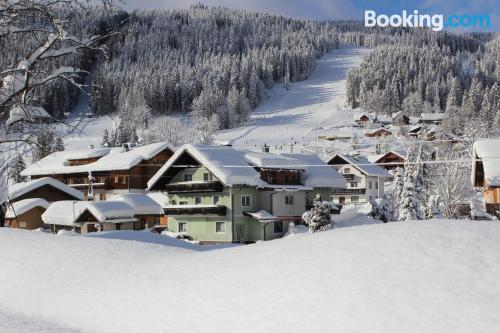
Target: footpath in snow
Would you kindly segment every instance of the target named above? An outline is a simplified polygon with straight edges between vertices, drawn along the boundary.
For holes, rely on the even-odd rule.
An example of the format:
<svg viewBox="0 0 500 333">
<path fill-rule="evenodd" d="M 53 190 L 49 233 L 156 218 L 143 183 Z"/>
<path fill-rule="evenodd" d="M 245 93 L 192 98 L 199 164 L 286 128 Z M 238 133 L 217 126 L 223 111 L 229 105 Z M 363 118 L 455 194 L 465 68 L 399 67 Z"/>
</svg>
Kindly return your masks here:
<svg viewBox="0 0 500 333">
<path fill-rule="evenodd" d="M 308 79 L 300 82 L 293 83 L 288 91 L 278 82 L 268 93 L 269 97 L 259 105 L 251 115 L 249 122 L 243 126 L 219 132 L 214 138 L 218 141 L 231 141 L 234 146 L 243 147 L 261 146 L 265 143 L 271 146 L 289 144 L 296 141 L 300 144 L 306 144 L 314 140 L 314 130 L 322 126 L 348 124 L 352 123 L 353 113 L 340 110 L 345 106 L 346 76 L 350 67 L 359 65 L 370 50 L 365 48 L 351 46 L 338 49 L 318 60 L 316 69 Z"/>
<path fill-rule="evenodd" d="M 59 236 L 37 232 L 1 228 L 0 325 L 1 332 L 201 332 L 381 332 L 385 333 L 416 332 L 499 332 L 500 324 L 500 224 L 496 222 L 431 220 L 345 227 L 314 234 L 305 233 L 281 239 L 249 245 L 203 252 L 163 245 L 104 238 Z"/>
</svg>

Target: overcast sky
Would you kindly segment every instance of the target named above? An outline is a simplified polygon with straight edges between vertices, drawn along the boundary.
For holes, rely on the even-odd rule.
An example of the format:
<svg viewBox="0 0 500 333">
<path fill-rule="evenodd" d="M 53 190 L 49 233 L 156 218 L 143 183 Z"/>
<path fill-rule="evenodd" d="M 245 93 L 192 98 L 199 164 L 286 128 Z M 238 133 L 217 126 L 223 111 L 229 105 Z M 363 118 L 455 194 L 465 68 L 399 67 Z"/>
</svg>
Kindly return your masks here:
<svg viewBox="0 0 500 333">
<path fill-rule="evenodd" d="M 500 0 L 494 0 L 407 0 L 398 1 L 368 0 L 245 0 L 157 0 L 126 0 L 124 7 L 128 10 L 140 8 L 163 8 L 167 9 L 178 8 L 186 8 L 193 4 L 201 2 L 210 6 L 223 6 L 231 8 L 246 9 L 281 14 L 286 16 L 320 20 L 331 19 L 357 19 L 362 20 L 364 11 L 368 9 L 374 10 L 379 14 L 401 13 L 403 9 L 410 10 L 418 9 L 421 13 L 450 15 L 455 14 L 489 14 L 491 18 L 491 24 L 498 32 L 500 13 Z"/>
</svg>

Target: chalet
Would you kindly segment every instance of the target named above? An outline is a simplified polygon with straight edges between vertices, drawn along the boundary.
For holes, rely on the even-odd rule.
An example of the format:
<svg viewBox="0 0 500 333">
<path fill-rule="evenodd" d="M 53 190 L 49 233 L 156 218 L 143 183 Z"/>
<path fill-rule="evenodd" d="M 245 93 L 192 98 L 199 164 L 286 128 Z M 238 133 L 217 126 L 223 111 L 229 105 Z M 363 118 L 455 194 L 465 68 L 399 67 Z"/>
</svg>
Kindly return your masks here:
<svg viewBox="0 0 500 333">
<path fill-rule="evenodd" d="M 314 155 L 289 154 L 277 155 L 261 152 L 253 152 L 226 147 L 202 145 L 186 145 L 179 149 L 148 183 L 148 191 L 168 192 L 169 203 L 165 209 L 169 230 L 184 234 L 202 243 L 239 242 L 250 242 L 280 237 L 287 231 L 288 225 L 292 222 L 300 223 L 302 215 L 313 202 L 314 194 L 319 193 L 324 197 L 328 197 L 333 188 L 345 188 L 345 179 L 334 170 L 324 166 L 324 162 Z"/>
<path fill-rule="evenodd" d="M 420 123 L 409 128 L 408 133 L 409 136 L 416 137 L 421 134 L 422 128 L 422 124 Z"/>
<path fill-rule="evenodd" d="M 382 126 L 391 125 L 393 121 L 392 120 L 392 116 L 382 115 L 376 115 L 376 116 L 373 120 L 374 123 L 378 123 L 379 124 Z"/>
<path fill-rule="evenodd" d="M 51 204 L 47 201 L 39 198 L 30 198 L 21 200 L 8 204 L 5 219 L 5 227 L 17 228 L 31 230 L 37 229 L 43 227 L 43 222 L 41 216 Z"/>
<path fill-rule="evenodd" d="M 500 139 L 487 139 L 476 141 L 473 146 L 472 179 L 473 186 L 482 188 L 484 200 L 487 212 L 492 215 L 500 216 L 500 148 Z"/>
<path fill-rule="evenodd" d="M 355 115 L 354 113 L 353 119 L 356 125 L 363 127 L 367 127 L 370 123 L 372 121 L 372 117 L 367 113 L 356 113 Z"/>
<path fill-rule="evenodd" d="M 360 156 L 353 156 L 336 154 L 328 160 L 327 164 L 332 166 L 336 170 L 345 177 L 347 184 L 346 188 L 339 188 L 332 190 L 331 201 L 340 204 L 363 204 L 375 199 L 382 197 L 384 194 L 384 181 L 392 177 L 386 170 L 371 162 L 366 157 Z"/>
<path fill-rule="evenodd" d="M 137 193 L 125 193 L 123 194 L 118 194 L 111 197 L 108 201 L 124 202 L 133 208 L 134 212 L 134 216 L 138 221 L 134 223 L 134 230 L 143 230 L 149 227 L 160 224 L 160 219 L 164 214 L 161 205 L 159 204 L 149 196 L 147 194 Z"/>
<path fill-rule="evenodd" d="M 409 125 L 410 123 L 410 117 L 405 114 L 401 111 L 397 112 L 392 115 L 392 124 L 396 126 L 400 126 Z"/>
<path fill-rule="evenodd" d="M 444 117 L 444 113 L 422 113 L 418 122 L 420 123 L 427 124 L 440 125 Z"/>
<path fill-rule="evenodd" d="M 379 129 L 375 129 L 367 131 L 363 134 L 367 137 L 384 137 L 392 135 L 392 132 L 384 128 L 377 128 Z"/>
<path fill-rule="evenodd" d="M 144 192 L 148 181 L 173 154 L 173 152 L 166 143 L 156 143 L 143 146 L 135 147 L 126 146 L 119 148 L 95 148 L 91 146 L 87 149 L 82 151 L 65 151 L 53 153 L 30 166 L 22 172 L 22 176 L 28 176 L 32 179 L 38 179 L 44 177 L 52 177 L 75 189 L 82 191 L 87 199 L 89 193 L 93 195 L 93 199 L 97 201 L 105 200 L 117 193 Z"/>
<path fill-rule="evenodd" d="M 83 200 L 84 196 L 82 192 L 75 189 L 51 177 L 44 177 L 25 182 L 9 185 L 8 190 L 8 198 L 10 203 L 33 198 L 42 198 L 50 202 L 65 200 Z"/>
<path fill-rule="evenodd" d="M 375 164 L 387 170 L 392 170 L 398 167 L 404 167 L 405 157 L 401 154 L 394 151 L 390 151 L 383 154 L 368 156 L 367 158 L 370 162 Z"/>
<path fill-rule="evenodd" d="M 90 202 L 91 201 L 59 201 L 50 205 L 46 211 L 42 214 L 42 219 L 45 225 L 49 227 L 54 233 L 62 229 L 69 230 L 73 230 L 78 233 L 87 233 L 99 231 L 126 230 L 134 230 L 134 223 L 139 220 L 134 217 L 135 213 L 133 207 L 124 202 L 116 201 Z"/>
</svg>

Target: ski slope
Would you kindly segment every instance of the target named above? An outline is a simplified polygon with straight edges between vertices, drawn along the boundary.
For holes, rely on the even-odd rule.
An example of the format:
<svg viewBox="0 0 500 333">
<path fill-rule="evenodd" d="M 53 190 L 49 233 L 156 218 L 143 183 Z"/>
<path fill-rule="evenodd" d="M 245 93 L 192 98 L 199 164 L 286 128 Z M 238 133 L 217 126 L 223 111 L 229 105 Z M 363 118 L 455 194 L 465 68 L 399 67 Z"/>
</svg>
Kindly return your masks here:
<svg viewBox="0 0 500 333">
<path fill-rule="evenodd" d="M 0 228 L 1 261 L 0 288 L 0 332 L 202 332 L 350 332 L 395 333 L 500 332 L 500 224 L 492 221 L 463 221 L 441 220 L 399 222 L 367 225 L 348 225 L 356 216 L 340 217 L 340 228 L 315 234 L 303 233 L 276 240 L 251 245 L 205 251 L 194 251 L 184 246 L 175 247 L 175 241 L 149 243 L 108 238 L 55 235 L 32 231 Z"/>
<path fill-rule="evenodd" d="M 238 147 L 249 147 L 260 146 L 265 143 L 272 147 L 293 144 L 309 144 L 314 141 L 315 131 L 326 126 L 352 125 L 353 113 L 341 110 L 345 105 L 345 87 L 347 71 L 351 67 L 359 65 L 371 49 L 349 46 L 344 46 L 318 60 L 316 69 L 308 79 L 300 82 L 293 83 L 288 91 L 280 84 L 276 84 L 268 93 L 269 97 L 258 106 L 251 116 L 247 124 L 243 126 L 218 132 L 215 136 L 215 140 L 220 142 L 227 141 Z"/>
</svg>

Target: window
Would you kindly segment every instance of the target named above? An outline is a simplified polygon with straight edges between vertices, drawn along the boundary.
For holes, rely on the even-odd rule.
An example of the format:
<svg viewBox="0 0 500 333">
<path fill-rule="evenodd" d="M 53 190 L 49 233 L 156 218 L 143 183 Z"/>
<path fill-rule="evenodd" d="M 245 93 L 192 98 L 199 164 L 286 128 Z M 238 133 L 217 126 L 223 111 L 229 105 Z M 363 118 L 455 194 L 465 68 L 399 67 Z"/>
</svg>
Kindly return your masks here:
<svg viewBox="0 0 500 333">
<path fill-rule="evenodd" d="M 101 201 L 105 201 L 106 199 L 106 193 L 100 193 L 99 196 L 99 200 Z"/>
<path fill-rule="evenodd" d="M 356 182 L 350 182 L 350 187 L 352 188 L 356 188 L 358 185 L 358 183 Z"/>
<path fill-rule="evenodd" d="M 351 202 L 356 203 L 359 201 L 359 197 L 357 196 L 351 196 Z"/>
<path fill-rule="evenodd" d="M 114 178 L 114 183 L 119 183 L 119 178 L 120 177 L 116 176 Z"/>
<path fill-rule="evenodd" d="M 283 222 L 279 221 L 275 221 L 274 224 L 274 233 L 283 233 Z"/>
<path fill-rule="evenodd" d="M 221 198 L 217 195 L 213 196 L 213 204 L 216 205 L 219 203 L 220 199 Z"/>
<path fill-rule="evenodd" d="M 187 223 L 185 222 L 178 222 L 178 232 L 187 232 Z"/>
<path fill-rule="evenodd" d="M 179 205 L 188 205 L 188 201 L 184 200 L 183 201 L 179 201 Z"/>
<path fill-rule="evenodd" d="M 370 182 L 369 180 L 369 189 L 372 189 L 373 188 L 372 184 L 373 185 L 371 180 Z"/>
<path fill-rule="evenodd" d="M 212 181 L 213 179 L 213 178 L 212 174 L 208 173 L 204 173 L 203 176 L 204 181 Z"/>
<path fill-rule="evenodd" d="M 242 195 L 241 198 L 241 204 L 243 207 L 247 207 L 251 206 L 251 196 L 249 195 Z"/>
<path fill-rule="evenodd" d="M 127 183 L 126 178 L 126 176 L 122 176 L 121 179 L 121 184 L 126 184 Z"/>
<path fill-rule="evenodd" d="M 192 174 L 184 174 L 183 177 L 183 179 L 185 182 L 192 181 Z"/>
<path fill-rule="evenodd" d="M 215 227 L 216 225 L 216 233 L 225 233 L 225 222 L 216 222 Z"/>
<path fill-rule="evenodd" d="M 345 168 L 344 171 L 345 174 L 349 174 L 350 172 L 350 168 Z"/>
<path fill-rule="evenodd" d="M 202 198 L 201 200 L 201 196 L 195 196 L 194 199 L 195 204 L 197 205 L 201 204 Z"/>
<path fill-rule="evenodd" d="M 293 205 L 294 203 L 294 196 L 292 195 L 286 195 L 285 198 L 285 204 L 288 205 Z"/>
<path fill-rule="evenodd" d="M 379 188 L 379 184 L 377 180 L 375 183 L 375 189 L 378 189 Z"/>
</svg>

